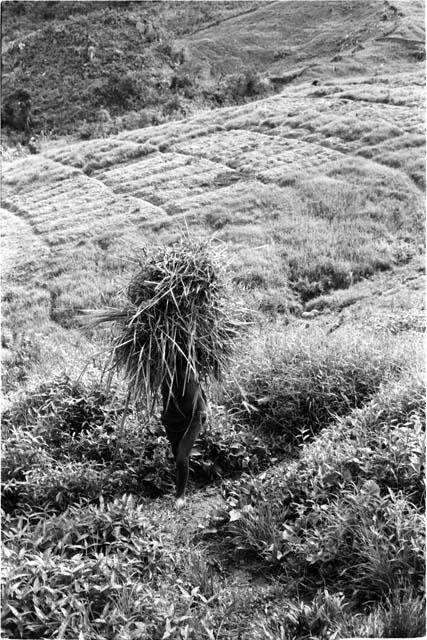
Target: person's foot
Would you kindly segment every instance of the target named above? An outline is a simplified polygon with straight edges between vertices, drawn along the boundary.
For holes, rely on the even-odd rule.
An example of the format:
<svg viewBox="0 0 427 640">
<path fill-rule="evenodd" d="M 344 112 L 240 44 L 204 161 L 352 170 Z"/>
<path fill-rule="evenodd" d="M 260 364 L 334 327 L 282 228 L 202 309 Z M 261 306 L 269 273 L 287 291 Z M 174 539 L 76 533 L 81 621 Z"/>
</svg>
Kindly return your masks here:
<svg viewBox="0 0 427 640">
<path fill-rule="evenodd" d="M 175 505 L 177 510 L 180 511 L 185 505 L 185 498 L 183 497 L 179 497 L 181 498 L 177 498 Z"/>
</svg>

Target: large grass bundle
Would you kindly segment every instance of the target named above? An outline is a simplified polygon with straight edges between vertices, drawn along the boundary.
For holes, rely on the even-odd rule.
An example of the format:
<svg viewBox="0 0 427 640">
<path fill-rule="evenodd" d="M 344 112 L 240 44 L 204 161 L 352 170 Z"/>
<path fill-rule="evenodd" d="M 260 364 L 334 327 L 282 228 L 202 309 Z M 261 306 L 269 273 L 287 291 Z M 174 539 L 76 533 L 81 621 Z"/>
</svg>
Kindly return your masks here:
<svg viewBox="0 0 427 640">
<path fill-rule="evenodd" d="M 224 280 L 220 254 L 214 252 L 210 240 L 199 243 L 186 239 L 170 247 L 160 247 L 144 252 L 144 256 L 128 287 L 126 301 L 122 309 L 111 309 L 97 315 L 96 322 L 115 321 L 115 329 L 111 358 L 113 369 L 121 369 L 128 380 L 130 395 L 134 400 L 146 399 L 148 406 L 164 381 L 170 386 L 176 372 L 184 366 L 187 376 L 193 375 L 198 380 L 214 379 L 218 381 L 235 345 L 238 323 L 232 319 L 230 312 L 230 302 Z"/>
</svg>

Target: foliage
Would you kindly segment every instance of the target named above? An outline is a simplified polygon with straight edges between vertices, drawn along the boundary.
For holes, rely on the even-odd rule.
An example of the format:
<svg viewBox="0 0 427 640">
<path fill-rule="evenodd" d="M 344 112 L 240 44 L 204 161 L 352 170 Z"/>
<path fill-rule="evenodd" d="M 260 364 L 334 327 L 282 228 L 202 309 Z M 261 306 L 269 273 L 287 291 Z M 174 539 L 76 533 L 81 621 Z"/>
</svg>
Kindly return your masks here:
<svg viewBox="0 0 427 640">
<path fill-rule="evenodd" d="M 393 367 L 376 362 L 387 384 L 356 409 L 347 406 L 346 415 L 331 422 L 313 442 L 303 444 L 300 460 L 271 467 L 272 462 L 291 451 L 272 434 L 243 423 L 242 414 L 230 424 L 230 413 L 224 408 L 215 408 L 207 431 L 200 437 L 192 456 L 192 478 L 199 485 L 240 475 L 240 480 L 226 486 L 226 506 L 202 532 L 195 549 L 195 539 L 171 541 L 170 509 L 152 497 L 171 492 L 173 467 L 168 444 L 158 422 L 130 412 L 122 429 L 117 427 L 123 414 L 123 399 L 102 398 L 102 388 L 60 379 L 17 398 L 6 413 L 3 470 L 6 486 L 2 504 L 7 513 L 4 526 L 4 630 L 12 637 L 51 637 L 60 631 L 74 636 L 82 627 L 92 640 L 108 637 L 128 639 L 140 636 L 161 639 L 165 634 L 211 640 L 214 630 L 223 629 L 218 637 L 274 638 L 285 632 L 291 638 L 366 629 L 385 634 L 399 615 L 410 616 L 414 628 L 420 629 L 420 585 L 422 581 L 422 521 L 420 509 L 424 501 L 422 431 L 424 405 L 422 381 L 407 372 L 396 345 L 387 352 Z M 266 595 L 238 597 L 216 567 L 212 549 L 219 558 L 228 549 L 239 554 L 253 570 L 259 568 L 287 583 L 286 595 L 276 585 Z M 65 424 L 67 414 L 74 426 L 85 424 L 84 429 L 63 429 L 61 438 L 54 425 Z M 407 601 L 397 597 L 405 580 L 412 595 Z M 360 604 L 369 600 L 379 603 L 360 614 Z M 405 335 L 406 359 L 413 366 L 412 352 Z M 325 368 L 325 378 L 334 377 L 334 368 Z M 239 376 L 247 375 L 247 366 L 242 361 Z M 146 498 L 123 497 L 123 493 L 150 496 Z M 298 370 L 306 377 L 307 371 L 299 360 Z M 326 354 L 317 342 L 318 359 Z M 362 341 L 358 344 L 370 370 Z M 335 353 L 338 344 L 332 341 L 328 348 Z M 316 363 L 315 342 L 310 357 Z M 293 343 L 295 361 L 300 350 Z M 243 615 L 250 604 L 253 615 Z M 218 549 L 225 535 L 226 547 Z M 86 424 L 89 415 L 94 424 Z"/>
<path fill-rule="evenodd" d="M 291 603 L 270 606 L 270 614 L 267 620 L 257 618 L 252 628 L 253 636 L 263 640 L 275 640 L 279 638 L 286 640 L 310 640 L 314 638 L 331 638 L 344 637 L 349 638 L 358 637 L 362 638 L 421 637 L 425 634 L 425 608 L 422 598 L 417 597 L 409 586 L 405 586 L 395 591 L 391 597 L 367 610 L 361 611 L 354 610 L 342 592 L 333 592 L 323 588 L 318 590 L 311 601 L 299 601 L 298 604 Z"/>
<path fill-rule="evenodd" d="M 229 383 L 227 405 L 231 412 L 250 424 L 291 442 L 316 434 L 322 427 L 334 421 L 336 416 L 344 415 L 367 400 L 387 378 L 398 374 L 406 361 L 408 346 L 401 343 L 399 338 L 380 344 L 376 335 L 369 338 L 353 331 L 325 338 L 323 333 L 302 333 L 294 335 L 272 334 L 267 340 L 261 358 L 257 351 L 246 354 L 246 358 L 241 357 L 238 365 L 239 385 Z"/>
<path fill-rule="evenodd" d="M 38 522 L 22 517 L 15 523 L 7 522 L 4 553 L 5 569 L 4 594 L 7 604 L 3 610 L 3 628 L 14 637 L 49 637 L 59 628 L 77 634 L 82 625 L 87 625 L 95 631 L 109 628 L 108 622 L 116 600 L 127 586 L 131 576 L 143 582 L 164 569 L 164 561 L 168 556 L 154 526 L 149 523 L 143 503 L 137 504 L 131 496 L 125 496 L 107 505 L 101 500 L 98 505 L 77 504 L 60 516 L 47 522 Z M 115 554 L 110 556 L 109 549 L 115 548 Z"/>
<path fill-rule="evenodd" d="M 198 77 L 197 68 L 187 64 L 185 50 L 176 48 L 175 39 L 192 28 L 196 29 L 222 16 L 240 12 L 244 5 L 237 2 L 211 2 L 209 6 L 189 5 L 178 6 L 174 3 L 130 2 L 99 2 L 78 3 L 26 2 L 24 8 L 21 4 L 7 3 L 2 22 L 2 30 L 11 35 L 12 42 L 4 52 L 3 92 L 6 96 L 17 87 L 31 94 L 34 114 L 31 124 L 32 133 L 48 132 L 55 135 L 78 132 L 84 140 L 97 134 L 96 110 L 100 107 L 109 107 L 115 117 L 120 118 L 130 110 L 139 111 L 148 107 L 174 118 L 185 110 L 176 92 L 185 99 L 188 107 L 199 108 L 217 104 L 216 97 L 205 91 L 204 82 Z M 224 90 L 230 103 L 241 102 L 246 96 L 255 97 L 264 91 L 256 73 L 248 71 L 230 79 Z M 28 118 L 14 115 L 10 109 L 2 114 L 3 124 L 27 130 L 30 122 Z M 172 83 L 174 76 L 178 78 L 177 84 Z"/>
<path fill-rule="evenodd" d="M 421 379 L 411 374 L 381 390 L 362 408 L 356 409 L 346 417 L 329 426 L 313 443 L 304 445 L 300 459 L 286 469 L 280 467 L 263 474 L 256 480 L 250 478 L 242 479 L 228 489 L 227 505 L 221 530 L 233 548 L 255 555 L 263 567 L 282 572 L 290 579 L 297 579 L 299 587 L 311 590 L 323 584 L 342 591 L 358 603 L 378 600 L 400 588 L 405 580 L 409 580 L 414 589 L 419 592 L 423 583 L 423 536 L 421 524 L 425 495 L 423 479 L 424 458 L 422 425 L 424 421 L 424 391 Z"/>
<path fill-rule="evenodd" d="M 10 425 L 28 426 L 38 424 L 38 433 L 44 436 L 49 445 L 61 445 L 65 434 L 76 435 L 84 431 L 89 431 L 101 426 L 108 432 L 112 430 L 112 426 L 117 422 L 119 416 L 123 411 L 123 405 L 110 399 L 105 390 L 97 384 L 87 387 L 82 382 L 74 381 L 65 375 L 50 382 L 43 383 L 33 391 L 23 395 L 3 414 L 3 423 L 6 428 Z"/>
<path fill-rule="evenodd" d="M 3 435 L 3 630 L 5 637 L 112 639 L 262 640 L 425 635 L 423 568 L 424 446 L 424 388 L 417 372 L 422 313 L 424 132 L 415 111 L 422 102 L 422 68 L 414 61 L 415 49 L 386 44 L 389 71 L 371 71 L 370 36 L 376 17 L 360 2 L 350 16 L 344 7 L 289 10 L 288 19 L 277 22 L 277 6 L 263 6 L 259 15 L 222 20 L 255 9 L 259 3 L 23 2 L 2 6 L 5 40 L 3 86 L 4 104 L 17 89 L 27 91 L 19 114 L 19 100 L 9 104 L 6 144 L 23 143 L 38 130 L 38 155 L 5 167 L 6 233 L 17 261 L 4 290 L 3 387 L 7 395 Z M 74 315 L 83 308 L 117 306 L 117 288 L 129 279 L 127 261 L 142 234 L 147 245 L 172 243 L 181 234 L 183 219 L 203 237 L 213 232 L 229 254 L 235 295 L 244 295 L 252 332 L 234 357 L 225 392 L 193 450 L 190 464 L 192 488 L 184 511 L 172 513 L 173 460 L 159 420 L 126 403 L 126 390 L 90 382 L 100 376 L 102 364 L 96 350 L 105 346 L 103 328 L 81 329 Z M 342 38 L 363 23 L 365 51 L 344 55 Z M 304 68 L 304 75 L 292 90 L 258 102 Z M 52 133 L 76 132 L 91 143 L 47 142 Z M 319 40 L 319 26 L 326 17 L 340 27 Z M 174 125 L 166 121 L 193 113 L 193 117 Z M 221 493 L 226 504 L 208 520 L 210 508 L 221 505 Z M 236 103 L 240 108 L 208 110 Z M 28 156 L 28 148 L 10 152 Z M 65 369 L 69 378 L 54 377 Z"/>
<path fill-rule="evenodd" d="M 93 82 L 89 89 L 94 98 L 94 104 L 103 107 L 119 107 L 126 109 L 132 107 L 132 100 L 139 97 L 141 90 L 135 77 L 129 73 L 123 75 L 116 73 L 112 73 L 107 79 Z"/>
<path fill-rule="evenodd" d="M 49 510 L 61 511 L 81 499 L 96 499 L 100 496 L 111 497 L 129 492 L 152 496 L 169 493 L 173 482 L 173 462 L 169 445 L 159 421 L 128 409 L 119 393 L 109 397 L 101 385 L 77 383 L 67 378 L 58 378 L 18 397 L 4 413 L 2 477 L 3 481 L 2 506 L 6 512 L 24 512 L 37 506 Z M 199 485 L 237 475 L 246 470 L 256 472 L 265 467 L 271 458 L 269 443 L 237 423 L 224 428 L 227 415 L 218 407 L 212 414 L 209 428 L 201 435 L 192 455 L 190 478 Z"/>
<path fill-rule="evenodd" d="M 204 95 L 219 105 L 224 106 L 244 102 L 249 99 L 252 99 L 272 92 L 272 88 L 268 82 L 254 68 L 250 67 L 244 68 L 242 65 L 242 71 L 237 73 L 229 74 L 219 79 L 215 86 L 204 90 Z"/>
<path fill-rule="evenodd" d="M 22 89 L 18 89 L 4 96 L 2 104 L 1 119 L 2 127 L 8 126 L 17 131 L 21 131 L 28 132 L 32 122 L 31 113 L 31 95 L 29 91 Z"/>
<path fill-rule="evenodd" d="M 5 393 L 9 393 L 12 390 L 25 383 L 29 376 L 31 368 L 39 361 L 40 355 L 40 347 L 33 333 L 27 334 L 22 332 L 18 335 L 14 335 L 12 340 L 6 340 L 5 336 L 7 332 L 3 330 L 2 335 L 2 386 Z"/>
</svg>

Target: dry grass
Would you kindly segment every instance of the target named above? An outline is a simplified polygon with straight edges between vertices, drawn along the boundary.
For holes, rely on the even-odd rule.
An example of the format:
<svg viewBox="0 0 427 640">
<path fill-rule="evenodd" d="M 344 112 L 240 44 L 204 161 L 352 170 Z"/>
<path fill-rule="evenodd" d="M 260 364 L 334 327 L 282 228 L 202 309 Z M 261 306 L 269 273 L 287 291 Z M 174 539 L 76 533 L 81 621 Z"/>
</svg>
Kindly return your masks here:
<svg viewBox="0 0 427 640">
<path fill-rule="evenodd" d="M 111 357 L 111 368 L 123 370 L 128 382 L 130 396 L 134 401 L 143 399 L 145 404 L 152 407 L 159 389 L 165 382 L 172 391 L 172 383 L 178 370 L 184 363 L 187 375 L 205 380 L 211 378 L 219 382 L 235 346 L 238 333 L 237 326 L 230 313 L 231 299 L 227 299 L 220 251 L 208 242 L 198 243 L 185 238 L 180 243 L 169 248 L 159 247 L 146 253 L 137 268 L 127 290 L 127 299 L 122 308 L 90 313 L 88 318 L 96 323 L 113 322 L 116 328 Z"/>
</svg>

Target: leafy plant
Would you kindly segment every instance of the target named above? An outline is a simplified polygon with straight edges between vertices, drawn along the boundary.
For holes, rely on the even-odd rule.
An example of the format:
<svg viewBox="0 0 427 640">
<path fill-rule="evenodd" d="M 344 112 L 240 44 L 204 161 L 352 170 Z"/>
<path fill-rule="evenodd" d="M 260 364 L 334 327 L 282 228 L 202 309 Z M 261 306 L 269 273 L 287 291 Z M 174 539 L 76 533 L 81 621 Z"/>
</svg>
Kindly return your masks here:
<svg viewBox="0 0 427 640">
<path fill-rule="evenodd" d="M 376 337 L 360 339 L 354 333 L 345 335 L 341 334 L 325 341 L 322 334 L 305 335 L 292 340 L 278 335 L 265 348 L 263 358 L 255 362 L 248 353 L 247 360 L 240 359 L 238 386 L 232 380 L 228 386 L 227 408 L 241 420 L 268 433 L 274 433 L 279 447 L 283 446 L 282 439 L 295 443 L 316 433 L 339 416 L 345 415 L 368 399 L 388 377 L 397 376 L 405 363 L 406 351 L 399 342 L 379 345 Z"/>
<path fill-rule="evenodd" d="M 141 90 L 136 79 L 129 73 L 122 75 L 113 72 L 106 80 L 95 80 L 89 90 L 93 96 L 96 105 L 103 106 L 112 106 L 124 108 L 131 106 L 133 100 L 139 96 Z"/>
<path fill-rule="evenodd" d="M 107 432 L 112 430 L 124 409 L 124 405 L 116 400 L 112 401 L 103 388 L 97 384 L 87 387 L 81 383 L 72 380 L 65 375 L 50 382 L 43 383 L 33 391 L 25 394 L 8 409 L 4 412 L 3 419 L 5 426 L 12 425 L 16 426 L 33 425 L 39 425 L 38 433 L 44 436 L 48 444 L 60 444 L 65 432 L 73 436 L 102 426 Z"/>
<path fill-rule="evenodd" d="M 424 500 L 423 472 L 424 458 L 421 447 L 424 416 L 424 396 L 422 382 L 409 375 L 378 392 L 367 405 L 332 424 L 312 443 L 303 445 L 301 457 L 285 469 L 281 466 L 263 473 L 258 479 L 243 477 L 227 489 L 227 508 L 218 515 L 217 526 L 232 548 L 254 555 L 262 567 L 281 572 L 304 588 L 311 590 L 325 584 L 343 591 L 347 596 L 360 603 L 383 598 L 384 594 L 391 594 L 407 579 L 417 591 L 421 589 L 423 578 L 423 538 L 421 525 Z"/>
</svg>

